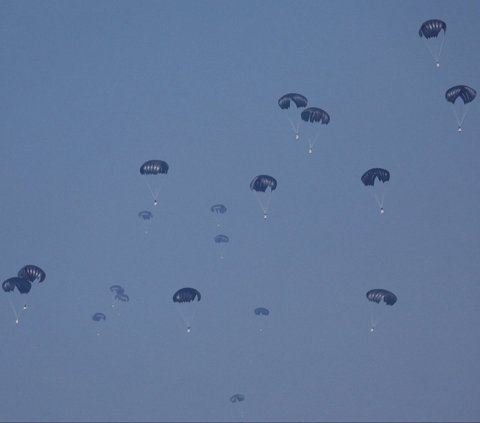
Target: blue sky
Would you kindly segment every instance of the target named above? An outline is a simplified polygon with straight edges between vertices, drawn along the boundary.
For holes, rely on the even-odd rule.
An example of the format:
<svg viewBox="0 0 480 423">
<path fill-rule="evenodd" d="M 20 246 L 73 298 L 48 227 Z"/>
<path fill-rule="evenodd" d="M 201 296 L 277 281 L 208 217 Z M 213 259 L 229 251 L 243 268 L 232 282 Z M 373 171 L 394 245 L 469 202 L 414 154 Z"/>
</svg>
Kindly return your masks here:
<svg viewBox="0 0 480 423">
<path fill-rule="evenodd" d="M 157 1 L 44 1 L 3 1 L 0 5 L 1 162 L 1 281 L 29 262 L 43 267 L 48 277 L 27 295 L 2 293 L 0 313 L 2 421 L 479 421 L 479 233 L 480 200 L 477 192 L 480 126 L 478 100 L 473 101 L 460 134 L 444 93 L 452 85 L 465 84 L 479 90 L 478 20 L 480 5 L 477 1 L 368 1 Z M 277 99 L 286 92 L 299 92 L 331 115 L 310 155 L 305 138 L 296 141 Z M 448 25 L 439 69 L 417 33 L 421 23 L 436 17 Z M 189 285 L 203 293 L 189 334 L 172 298 L 174 291 Z M 158 177 L 162 189 L 155 207 L 138 167 L 149 158 L 167 161 L 170 173 Z M 383 216 L 360 176 L 372 166 L 389 169 Z M 278 179 L 266 221 L 249 185 L 254 175 L 268 174 Z M 364 295 L 371 288 L 386 288 L 396 293 L 399 301 L 392 307 L 368 303 Z M 131 301 L 112 309 L 111 284 L 123 285 Z M 219 229 L 209 206 L 221 202 L 229 208 Z M 230 236 L 221 260 L 213 238 L 220 232 Z M 137 212 L 150 209 L 154 215 L 146 235 Z M 17 326 L 8 299 L 17 306 L 29 305 Z M 108 315 L 98 334 L 91 317 L 96 311 Z M 252 310 L 261 305 L 272 312 L 261 322 Z M 370 332 L 371 310 L 382 318 L 374 332 Z M 233 404 L 228 399 L 235 393 L 245 394 L 245 402 Z"/>
</svg>

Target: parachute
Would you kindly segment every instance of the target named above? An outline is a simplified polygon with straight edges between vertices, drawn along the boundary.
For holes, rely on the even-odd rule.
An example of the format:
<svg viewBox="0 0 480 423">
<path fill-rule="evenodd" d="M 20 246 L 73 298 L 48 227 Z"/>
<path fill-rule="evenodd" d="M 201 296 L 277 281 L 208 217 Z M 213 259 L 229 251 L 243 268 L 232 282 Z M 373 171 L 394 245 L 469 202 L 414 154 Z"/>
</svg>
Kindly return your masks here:
<svg viewBox="0 0 480 423">
<path fill-rule="evenodd" d="M 214 237 L 215 244 L 216 243 L 228 243 L 229 241 L 229 237 L 225 235 L 221 234 L 220 234 Z"/>
<path fill-rule="evenodd" d="M 92 320 L 97 321 L 97 322 L 102 320 L 106 320 L 106 315 L 103 313 L 97 312 L 92 316 Z"/>
<path fill-rule="evenodd" d="M 379 303 L 382 301 L 391 306 L 394 305 L 397 301 L 397 296 L 391 292 L 387 290 L 383 289 L 375 289 L 368 291 L 366 294 L 367 299 L 372 302 Z"/>
<path fill-rule="evenodd" d="M 212 213 L 217 213 L 222 214 L 226 213 L 227 209 L 225 205 L 221 204 L 214 204 L 216 205 L 212 205 L 210 209 Z"/>
<path fill-rule="evenodd" d="M 300 118 L 298 114 L 298 109 L 306 107 L 308 102 L 307 98 L 300 94 L 296 93 L 288 93 L 279 98 L 278 103 L 279 107 L 283 110 L 287 110 L 287 118 L 295 134 L 295 137 L 298 141 L 299 137 L 299 132 Z M 294 105 L 295 103 L 296 109 L 290 108 L 292 102 Z"/>
<path fill-rule="evenodd" d="M 140 174 L 150 176 L 154 175 L 167 174 L 169 169 L 169 165 L 165 161 L 159 160 L 149 160 L 142 164 L 140 168 Z M 158 205 L 158 197 L 161 187 L 159 184 L 154 187 L 152 187 L 146 179 L 147 185 L 149 189 L 154 201 L 154 205 Z"/>
<path fill-rule="evenodd" d="M 390 180 L 390 174 L 388 170 L 380 168 L 372 168 L 364 173 L 361 178 L 362 181 L 365 186 L 370 186 L 374 187 L 375 183 L 375 179 L 384 183 Z M 384 212 L 383 206 L 385 194 L 385 187 L 375 188 L 373 194 L 377 203 L 380 208 L 380 213 L 383 214 Z"/>
<path fill-rule="evenodd" d="M 160 160 L 149 160 L 144 163 L 140 168 L 140 173 L 143 175 L 150 175 L 167 174 L 169 169 L 169 165 L 164 161 Z"/>
<path fill-rule="evenodd" d="M 26 294 L 30 292 L 31 288 L 32 285 L 30 281 L 22 277 L 12 277 L 2 282 L 2 287 L 5 292 L 10 292 L 14 291 L 15 286 L 21 295 L 22 294 Z"/>
<path fill-rule="evenodd" d="M 175 293 L 173 297 L 173 301 L 177 303 L 191 302 L 195 300 L 200 301 L 201 297 L 201 295 L 199 291 L 193 288 L 189 288 L 187 287 L 179 290 Z"/>
<path fill-rule="evenodd" d="M 182 317 L 187 327 L 187 332 L 189 333 L 191 329 L 191 324 L 194 318 L 196 311 L 196 307 L 201 298 L 201 295 L 199 291 L 193 288 L 186 287 L 178 290 L 173 296 L 173 302 L 179 304 L 178 310 Z"/>
<path fill-rule="evenodd" d="M 390 174 L 388 170 L 380 168 L 372 168 L 364 173 L 361 178 L 361 179 L 365 186 L 373 186 L 375 182 L 375 178 L 382 182 L 387 182 L 390 178 Z"/>
<path fill-rule="evenodd" d="M 121 293 L 123 294 L 116 294 L 115 296 L 115 300 L 125 302 L 129 302 L 129 296 L 125 294 Z"/>
<path fill-rule="evenodd" d="M 264 213 L 264 219 L 267 219 L 268 214 L 267 214 L 269 207 L 271 199 L 271 192 L 275 190 L 277 186 L 277 182 L 276 179 L 268 175 L 258 175 L 251 181 L 250 185 L 250 189 L 255 192 L 257 200 Z M 268 187 L 270 189 L 267 191 Z"/>
<path fill-rule="evenodd" d="M 448 102 L 452 103 L 452 107 L 454 115 L 458 125 L 458 131 L 461 132 L 463 122 L 468 112 L 469 107 L 471 102 L 475 99 L 476 95 L 476 90 L 468 86 L 464 85 L 458 85 L 450 88 L 445 92 L 445 97 Z M 463 105 L 457 106 L 455 104 L 458 98 L 462 99 Z"/>
<path fill-rule="evenodd" d="M 118 285 L 113 285 L 109 287 L 110 291 L 116 293 L 114 294 L 120 295 L 124 293 L 124 288 L 122 286 Z"/>
<path fill-rule="evenodd" d="M 153 218 L 153 214 L 149 211 L 145 210 L 144 211 L 140 211 L 138 214 L 139 217 L 144 220 L 149 220 Z"/>
<path fill-rule="evenodd" d="M 27 279 L 30 282 L 39 281 L 37 282 L 42 282 L 45 280 L 46 276 L 45 272 L 39 267 L 35 265 L 25 265 L 25 266 L 21 268 L 18 272 L 17 276 L 21 278 Z"/>
<path fill-rule="evenodd" d="M 430 53 L 434 59 L 437 67 L 441 66 L 439 62 L 443 47 L 445 39 L 446 31 L 446 24 L 444 21 L 437 19 L 432 19 L 424 22 L 420 27 L 419 32 L 419 36 L 424 39 L 428 49 Z"/>
<path fill-rule="evenodd" d="M 268 309 L 263 307 L 257 307 L 259 308 L 255 308 L 254 313 L 258 316 L 268 316 L 270 313 Z"/>
<path fill-rule="evenodd" d="M 309 144 L 309 154 L 313 153 L 313 148 L 320 134 L 320 128 L 317 124 L 323 124 L 327 125 L 330 121 L 330 117 L 328 113 L 320 108 L 314 107 L 309 107 L 302 112 L 301 115 L 302 120 L 309 123 L 314 124 L 314 125 L 307 135 L 307 140 Z"/>
<path fill-rule="evenodd" d="M 235 394 L 230 397 L 230 401 L 233 403 L 241 402 L 245 400 L 245 395 L 241 394 Z"/>
</svg>

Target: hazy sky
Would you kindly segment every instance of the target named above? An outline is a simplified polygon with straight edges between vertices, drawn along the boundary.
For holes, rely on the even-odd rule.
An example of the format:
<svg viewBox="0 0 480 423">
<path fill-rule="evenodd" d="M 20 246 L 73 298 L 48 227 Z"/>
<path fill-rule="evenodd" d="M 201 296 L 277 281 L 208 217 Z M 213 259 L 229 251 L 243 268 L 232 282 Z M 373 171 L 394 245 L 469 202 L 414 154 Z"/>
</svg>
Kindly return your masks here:
<svg viewBox="0 0 480 423">
<path fill-rule="evenodd" d="M 26 263 L 43 267 L 48 277 L 27 295 L 1 292 L 0 325 L 0 420 L 5 421 L 467 421 L 480 420 L 480 280 L 480 201 L 478 193 L 480 141 L 479 99 L 472 102 L 460 134 L 445 90 L 461 83 L 480 90 L 479 27 L 480 1 L 266 1 L 0 1 L 0 115 L 1 281 L 13 276 Z M 330 114 L 330 124 L 322 126 L 313 153 L 308 155 L 307 126 L 302 124 L 298 142 L 277 102 L 280 95 L 296 91 Z M 447 30 L 439 69 L 418 33 L 421 23 L 434 17 L 446 21 Z M 178 306 L 171 301 L 175 290 L 192 286 L 202 293 L 189 334 Z M 361 184 L 360 176 L 372 166 L 389 169 L 383 216 L 370 189 Z M 278 180 L 266 221 L 249 183 L 258 174 L 270 174 Z M 150 159 L 165 160 L 170 166 L 168 174 L 150 178 L 162 188 L 155 207 L 139 165 Z M 394 307 L 368 302 L 364 293 L 373 288 L 386 288 L 399 296 Z M 114 306 L 111 284 L 122 284 L 131 301 Z M 219 228 L 210 207 L 217 202 L 227 205 Z M 154 216 L 146 234 L 137 212 L 150 209 Z M 221 255 L 213 239 L 219 233 L 230 236 Z M 29 305 L 17 325 L 10 305 Z M 271 310 L 268 317 L 255 316 L 253 310 L 261 305 Z M 106 313 L 107 320 L 96 323 L 90 318 L 96 312 Z M 244 393 L 245 401 L 233 404 L 230 396 Z M 381 319 L 372 333 L 371 317 Z"/>
</svg>

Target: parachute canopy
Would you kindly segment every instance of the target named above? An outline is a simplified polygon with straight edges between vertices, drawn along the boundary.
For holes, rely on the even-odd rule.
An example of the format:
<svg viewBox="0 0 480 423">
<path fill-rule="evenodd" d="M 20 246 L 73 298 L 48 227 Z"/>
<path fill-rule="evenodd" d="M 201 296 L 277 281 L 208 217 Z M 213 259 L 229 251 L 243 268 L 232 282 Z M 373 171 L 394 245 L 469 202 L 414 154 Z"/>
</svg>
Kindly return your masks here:
<svg viewBox="0 0 480 423">
<path fill-rule="evenodd" d="M 29 282 L 33 282 L 37 280 L 42 283 L 45 279 L 46 275 L 44 271 L 39 267 L 35 265 L 31 265 L 26 265 L 21 268 L 18 272 L 17 276 L 24 279 L 28 280 Z"/>
<path fill-rule="evenodd" d="M 186 287 L 179 290 L 173 295 L 173 301 L 178 303 L 191 302 L 195 300 L 200 301 L 201 297 L 201 295 L 199 291 L 193 288 Z"/>
<path fill-rule="evenodd" d="M 149 220 L 153 218 L 153 214 L 149 211 L 145 210 L 144 211 L 140 211 L 138 214 L 138 216 L 144 220 Z"/>
<path fill-rule="evenodd" d="M 257 309 L 256 307 L 254 311 L 255 315 L 261 315 L 268 316 L 270 312 L 269 311 L 267 308 L 262 307 L 258 307 Z"/>
<path fill-rule="evenodd" d="M 97 321 L 106 320 L 106 315 L 103 313 L 97 312 L 92 316 L 92 320 Z"/>
<path fill-rule="evenodd" d="M 245 400 L 245 396 L 242 394 L 235 394 L 230 397 L 230 400 L 232 403 L 241 402 Z"/>
<path fill-rule="evenodd" d="M 373 186 L 376 178 L 380 181 L 383 182 L 389 181 L 390 177 L 390 173 L 386 169 L 378 168 L 372 168 L 364 173 L 361 178 L 362 181 L 365 186 Z"/>
<path fill-rule="evenodd" d="M 31 286 L 32 286 L 30 281 L 24 278 L 20 277 L 12 277 L 2 282 L 2 287 L 5 292 L 12 292 L 16 286 L 18 291 L 22 294 L 26 294 L 30 292 Z"/>
<path fill-rule="evenodd" d="M 250 189 L 259 192 L 264 192 L 266 191 L 269 186 L 272 192 L 277 188 L 277 183 L 276 179 L 271 176 L 267 175 L 259 175 L 254 178 L 253 179 L 250 184 Z"/>
<path fill-rule="evenodd" d="M 214 204 L 216 205 L 212 205 L 210 209 L 211 209 L 211 212 L 215 213 L 224 214 L 227 210 L 226 206 L 222 204 Z"/>
<path fill-rule="evenodd" d="M 220 234 L 214 237 L 215 244 L 216 243 L 228 243 L 229 241 L 229 237 L 225 235 L 221 234 Z"/>
<path fill-rule="evenodd" d="M 116 294 L 115 296 L 115 300 L 121 301 L 124 302 L 129 302 L 129 296 L 123 293 L 119 294 Z"/>
<path fill-rule="evenodd" d="M 302 112 L 301 115 L 302 120 L 313 123 L 315 122 L 319 122 L 322 124 L 328 124 L 330 120 L 330 118 L 329 114 L 325 111 L 319 108 L 315 107 L 309 107 Z"/>
<path fill-rule="evenodd" d="M 295 104 L 297 108 L 301 108 L 306 107 L 308 101 L 307 98 L 300 94 L 296 93 L 289 93 L 284 95 L 278 100 L 278 104 L 281 109 L 289 109 L 292 101 Z"/>
<path fill-rule="evenodd" d="M 395 304 L 397 300 L 397 296 L 391 292 L 387 290 L 383 289 L 374 289 L 367 292 L 366 296 L 368 300 L 374 302 L 379 303 L 383 300 L 387 305 L 393 305 Z"/>
<path fill-rule="evenodd" d="M 169 169 L 169 165 L 164 161 L 160 160 L 149 160 L 144 163 L 140 168 L 140 172 L 142 175 L 144 174 L 148 175 L 167 174 Z"/>
<path fill-rule="evenodd" d="M 118 285 L 114 285 L 110 286 L 110 291 L 115 293 L 118 294 L 123 294 L 124 292 L 124 288 L 122 286 Z"/>
<path fill-rule="evenodd" d="M 423 36 L 428 39 L 433 37 L 437 37 L 442 29 L 445 35 L 446 29 L 446 24 L 444 21 L 437 19 L 432 19 L 424 22 L 421 26 L 419 30 L 419 36 L 421 37 Z"/>
<path fill-rule="evenodd" d="M 476 90 L 468 86 L 464 85 L 458 85 L 450 88 L 446 91 L 445 96 L 446 100 L 454 104 L 459 97 L 460 97 L 464 104 L 470 103 L 476 96 Z"/>
</svg>

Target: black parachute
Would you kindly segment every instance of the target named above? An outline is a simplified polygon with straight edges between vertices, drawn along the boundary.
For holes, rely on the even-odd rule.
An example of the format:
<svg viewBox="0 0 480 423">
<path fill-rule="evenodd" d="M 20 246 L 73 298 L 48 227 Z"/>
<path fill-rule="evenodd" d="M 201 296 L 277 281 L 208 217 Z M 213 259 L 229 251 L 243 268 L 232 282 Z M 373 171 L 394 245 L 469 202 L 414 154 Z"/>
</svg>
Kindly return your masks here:
<svg viewBox="0 0 480 423">
<path fill-rule="evenodd" d="M 445 96 L 446 100 L 454 104 L 459 97 L 460 97 L 464 104 L 467 104 L 474 100 L 476 96 L 476 90 L 468 86 L 464 85 L 458 85 L 450 88 L 446 91 Z"/>
<path fill-rule="evenodd" d="M 230 401 L 233 403 L 241 402 L 245 400 L 245 396 L 242 394 L 235 394 L 230 397 Z"/>
<path fill-rule="evenodd" d="M 149 220 L 153 218 L 153 214 L 149 211 L 145 210 L 138 212 L 138 216 L 144 220 Z"/>
<path fill-rule="evenodd" d="M 267 175 L 259 175 L 254 178 L 253 179 L 250 184 L 250 189 L 259 192 L 264 192 L 269 188 L 273 191 L 277 188 L 277 183 L 276 179 L 271 176 Z"/>
<path fill-rule="evenodd" d="M 92 316 L 92 320 L 97 321 L 106 320 L 106 315 L 103 313 L 97 312 Z"/>
<path fill-rule="evenodd" d="M 12 292 L 16 286 L 18 291 L 22 294 L 26 294 L 30 292 L 32 285 L 30 281 L 22 277 L 12 277 L 2 282 L 2 287 L 5 292 Z"/>
<path fill-rule="evenodd" d="M 179 290 L 173 295 L 173 302 L 182 303 L 187 302 L 191 302 L 195 300 L 200 301 L 201 297 L 201 295 L 199 291 L 193 288 L 186 287 Z"/>
<path fill-rule="evenodd" d="M 123 293 L 119 294 L 116 294 L 115 296 L 115 300 L 125 302 L 129 302 L 129 296 Z"/>
<path fill-rule="evenodd" d="M 361 178 L 362 181 L 365 186 L 373 186 L 376 178 L 383 183 L 390 180 L 390 174 L 388 170 L 380 168 L 372 168 L 364 173 Z"/>
<path fill-rule="evenodd" d="M 306 109 L 301 113 L 301 117 L 303 121 L 308 122 L 314 123 L 315 122 L 319 122 L 322 124 L 327 124 L 330 122 L 330 118 L 329 114 L 325 111 L 319 108 L 315 107 L 310 107 Z"/>
<path fill-rule="evenodd" d="M 268 316 L 270 313 L 268 309 L 263 307 L 258 307 L 257 309 L 256 307 L 254 311 L 255 315 L 261 315 Z"/>
<path fill-rule="evenodd" d="M 37 282 L 42 282 L 45 280 L 46 276 L 45 272 L 39 267 L 35 265 L 26 265 L 21 268 L 18 272 L 17 276 L 24 279 L 28 280 L 30 282 L 39 281 Z"/>
<path fill-rule="evenodd" d="M 442 30 L 446 33 L 446 24 L 444 21 L 437 19 L 432 19 L 424 22 L 421 26 L 419 30 L 419 36 L 422 37 L 422 36 L 428 39 L 433 37 L 437 37 Z"/>
<path fill-rule="evenodd" d="M 115 293 L 118 294 L 123 294 L 124 292 L 124 288 L 122 286 L 118 285 L 114 285 L 110 286 L 110 291 Z"/>
<path fill-rule="evenodd" d="M 229 237 L 225 235 L 221 234 L 220 234 L 214 237 L 215 244 L 216 243 L 228 243 L 229 241 Z"/>
<path fill-rule="evenodd" d="M 164 161 L 160 160 L 149 160 L 144 163 L 140 168 L 140 172 L 143 176 L 143 174 L 148 175 L 167 174 L 169 169 L 169 165 Z"/>
<path fill-rule="evenodd" d="M 308 102 L 307 98 L 300 94 L 296 93 L 288 93 L 279 98 L 278 103 L 279 107 L 282 109 L 289 109 L 292 101 L 295 104 L 297 108 L 301 108 L 306 107 L 306 106 Z"/>
<path fill-rule="evenodd" d="M 211 211 L 211 212 L 215 213 L 224 214 L 227 210 L 226 206 L 225 206 L 222 204 L 214 204 L 216 205 L 212 205 L 210 209 Z"/>
<path fill-rule="evenodd" d="M 383 289 L 374 289 L 367 292 L 366 296 L 368 300 L 374 302 L 379 303 L 383 300 L 387 305 L 394 305 L 397 301 L 397 296 L 391 292 L 387 290 Z"/>
</svg>

